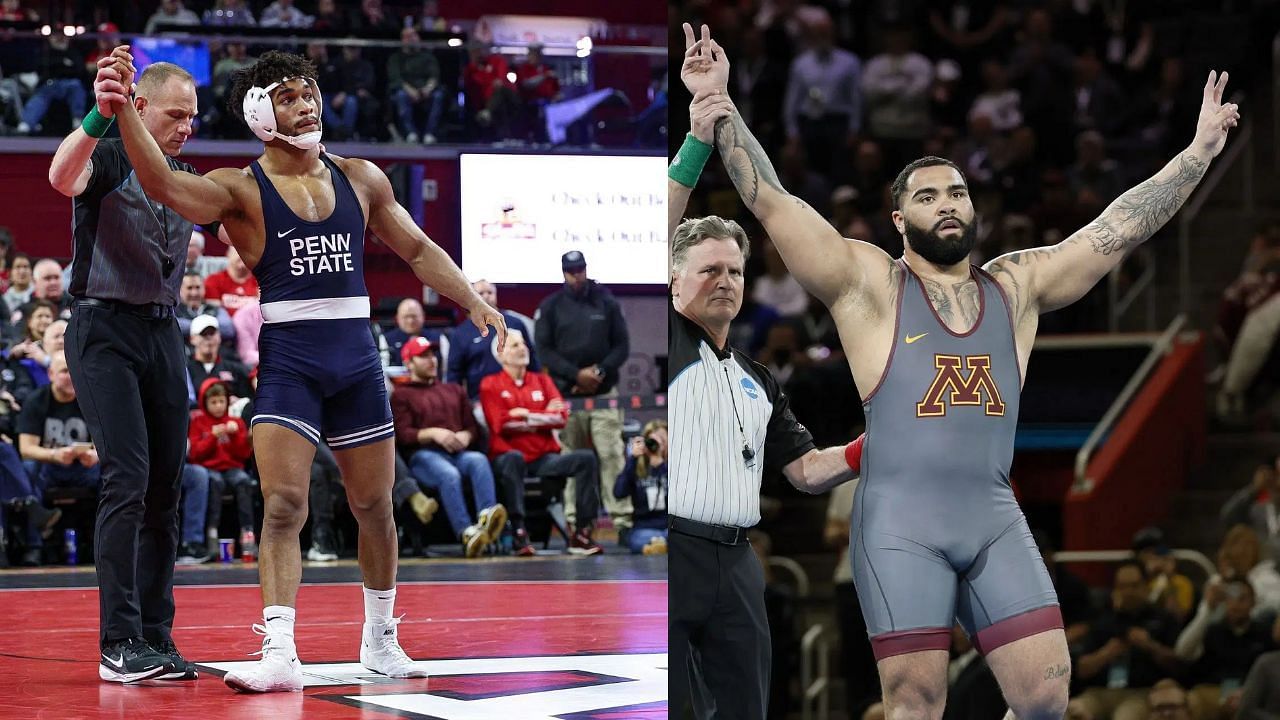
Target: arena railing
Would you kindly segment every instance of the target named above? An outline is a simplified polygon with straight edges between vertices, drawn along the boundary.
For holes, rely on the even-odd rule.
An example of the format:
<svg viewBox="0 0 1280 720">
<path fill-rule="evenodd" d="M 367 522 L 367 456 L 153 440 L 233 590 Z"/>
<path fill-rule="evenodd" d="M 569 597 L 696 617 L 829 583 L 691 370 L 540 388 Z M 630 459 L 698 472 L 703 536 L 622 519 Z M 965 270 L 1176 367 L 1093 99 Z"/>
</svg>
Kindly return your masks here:
<svg viewBox="0 0 1280 720">
<path fill-rule="evenodd" d="M 1091 487 L 1093 481 L 1087 476 L 1089 460 L 1160 361 L 1171 351 L 1175 339 L 1186 323 L 1186 315 L 1180 313 L 1153 344 L 1150 351 L 1090 434 L 1076 455 L 1075 462 L 1075 490 L 1084 491 Z"/>
<path fill-rule="evenodd" d="M 820 623 L 815 623 L 805 632 L 801 644 L 801 720 L 824 720 L 830 716 L 830 694 L 832 686 L 832 680 L 830 672 L 830 660 L 831 650 L 826 627 Z"/>
<path fill-rule="evenodd" d="M 1100 551 L 1060 551 L 1053 554 L 1054 563 L 1116 563 L 1135 558 L 1131 550 L 1102 550 Z M 1171 554 L 1176 560 L 1193 565 L 1204 571 L 1206 580 L 1216 574 L 1217 569 L 1207 556 L 1200 552 L 1192 549 L 1179 548 L 1171 550 Z"/>
</svg>

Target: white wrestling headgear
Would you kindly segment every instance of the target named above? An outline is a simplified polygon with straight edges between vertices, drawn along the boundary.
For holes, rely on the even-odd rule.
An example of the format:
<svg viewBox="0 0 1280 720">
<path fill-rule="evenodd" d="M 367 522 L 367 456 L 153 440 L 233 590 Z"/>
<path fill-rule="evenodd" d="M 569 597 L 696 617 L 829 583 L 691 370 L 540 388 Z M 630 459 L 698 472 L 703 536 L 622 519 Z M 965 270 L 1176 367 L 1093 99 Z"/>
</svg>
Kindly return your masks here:
<svg viewBox="0 0 1280 720">
<path fill-rule="evenodd" d="M 322 134 L 319 124 L 323 103 L 318 86 L 313 79 L 305 77 L 294 78 L 286 77 L 263 88 L 255 86 L 247 91 L 242 104 L 243 116 L 249 127 L 258 138 L 264 142 L 268 142 L 276 138 L 283 140 L 298 148 L 306 150 L 313 148 L 320 142 Z M 269 93 L 275 88 L 292 79 L 302 79 L 308 83 L 316 97 L 316 109 L 317 129 L 297 136 L 286 136 L 278 133 L 273 104 Z"/>
</svg>

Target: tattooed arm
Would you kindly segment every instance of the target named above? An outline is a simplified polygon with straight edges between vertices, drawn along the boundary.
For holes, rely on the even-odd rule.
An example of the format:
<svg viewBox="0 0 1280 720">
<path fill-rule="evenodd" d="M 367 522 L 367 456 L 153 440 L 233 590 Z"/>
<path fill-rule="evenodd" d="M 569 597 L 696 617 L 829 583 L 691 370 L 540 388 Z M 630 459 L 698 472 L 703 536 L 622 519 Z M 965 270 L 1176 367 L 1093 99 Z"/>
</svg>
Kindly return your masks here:
<svg viewBox="0 0 1280 720">
<path fill-rule="evenodd" d="M 1056 245 L 1013 252 L 992 260 L 985 268 L 1008 289 L 1016 320 L 1025 312 L 1048 312 L 1075 302 L 1124 259 L 1131 250 L 1147 240 L 1176 214 L 1206 173 L 1210 162 L 1223 149 L 1228 129 L 1235 126 L 1239 118 L 1237 105 L 1220 103 L 1227 78 L 1226 72 L 1215 83 L 1215 73 L 1211 73 L 1205 87 L 1196 135 L 1191 145 L 1153 176 L 1120 195 L 1091 223 Z"/>
<path fill-rule="evenodd" d="M 802 286 L 829 307 L 848 292 L 864 292 L 871 288 L 896 287 L 896 283 L 869 282 L 891 272 L 894 267 L 888 255 L 875 246 L 865 242 L 846 240 L 812 207 L 783 188 L 771 163 L 757 139 L 752 135 L 737 110 L 716 125 L 716 144 L 732 181 L 746 206 L 760 220 L 779 251 L 789 270 Z"/>
</svg>

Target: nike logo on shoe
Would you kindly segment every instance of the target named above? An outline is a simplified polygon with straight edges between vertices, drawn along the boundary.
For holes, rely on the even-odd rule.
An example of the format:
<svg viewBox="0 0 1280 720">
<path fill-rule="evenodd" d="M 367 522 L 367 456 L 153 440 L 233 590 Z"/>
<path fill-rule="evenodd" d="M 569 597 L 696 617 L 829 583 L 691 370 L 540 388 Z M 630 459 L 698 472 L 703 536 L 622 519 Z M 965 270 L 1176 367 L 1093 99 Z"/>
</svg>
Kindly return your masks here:
<svg viewBox="0 0 1280 720">
<path fill-rule="evenodd" d="M 915 342 L 928 334 L 928 332 L 913 336 L 908 335 L 904 339 L 907 344 L 911 344 Z"/>
<path fill-rule="evenodd" d="M 102 654 L 103 659 L 109 664 L 114 667 L 118 669 L 123 669 L 124 665 L 123 656 L 117 659 L 109 656 L 105 654 Z"/>
<path fill-rule="evenodd" d="M 293 232 L 296 228 L 297 227 L 291 228 L 289 230 L 277 233 L 278 239 L 283 237 Z"/>
</svg>

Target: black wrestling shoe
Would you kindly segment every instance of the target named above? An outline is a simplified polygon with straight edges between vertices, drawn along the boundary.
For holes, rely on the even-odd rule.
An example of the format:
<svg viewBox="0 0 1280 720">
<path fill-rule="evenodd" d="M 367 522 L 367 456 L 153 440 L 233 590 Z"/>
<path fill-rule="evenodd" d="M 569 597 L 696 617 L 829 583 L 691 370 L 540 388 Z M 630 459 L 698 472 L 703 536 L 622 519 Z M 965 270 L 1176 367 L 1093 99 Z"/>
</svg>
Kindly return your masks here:
<svg viewBox="0 0 1280 720">
<path fill-rule="evenodd" d="M 169 640 L 158 644 L 152 644 L 152 648 L 169 662 L 175 671 L 160 675 L 157 679 L 162 680 L 192 680 L 197 679 L 198 675 L 195 664 L 185 659 L 180 653 L 173 642 Z"/>
<path fill-rule="evenodd" d="M 148 679 L 167 673 L 174 672 L 174 668 L 166 657 L 156 652 L 153 648 L 140 638 L 130 638 L 110 643 L 101 648 L 101 659 L 99 673 L 101 679 L 109 682 L 130 683 Z"/>
</svg>

